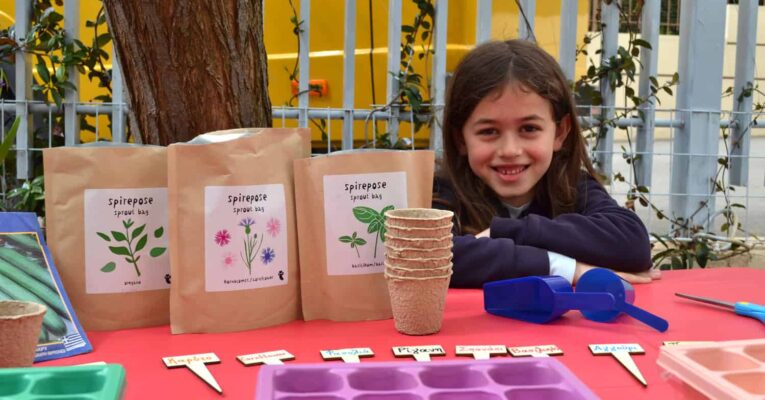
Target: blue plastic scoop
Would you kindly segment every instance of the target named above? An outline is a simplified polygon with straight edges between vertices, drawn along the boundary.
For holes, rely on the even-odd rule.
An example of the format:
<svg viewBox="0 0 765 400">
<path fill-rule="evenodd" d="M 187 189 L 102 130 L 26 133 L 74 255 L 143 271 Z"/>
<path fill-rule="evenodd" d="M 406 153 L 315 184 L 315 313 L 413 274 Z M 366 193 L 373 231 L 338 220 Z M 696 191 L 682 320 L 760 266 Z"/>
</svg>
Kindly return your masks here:
<svg viewBox="0 0 765 400">
<path fill-rule="evenodd" d="M 660 317 L 655 315 L 632 304 L 634 301 L 635 295 L 633 286 L 610 270 L 601 268 L 596 268 L 588 271 L 581 276 L 576 285 L 576 294 L 593 293 L 609 293 L 615 298 L 614 308 L 610 310 L 582 310 L 583 315 L 588 319 L 599 322 L 609 322 L 615 319 L 622 312 L 655 329 L 661 332 L 667 331 L 669 325 L 667 321 Z"/>
<path fill-rule="evenodd" d="M 599 311 L 606 311 L 613 310 L 615 306 L 615 300 L 613 295 L 609 293 L 574 293 L 570 284 L 565 278 L 558 276 L 530 276 L 520 278 L 491 282 L 484 284 L 484 302 L 485 310 L 492 314 L 537 323 L 545 323 L 557 318 L 571 309 Z"/>
<path fill-rule="evenodd" d="M 661 332 L 667 331 L 668 321 L 633 305 L 635 296 L 633 286 L 622 279 L 611 270 L 596 267 L 579 277 L 575 293 L 567 280 L 559 276 L 534 276 L 484 283 L 484 306 L 486 311 L 492 314 L 535 323 L 545 323 L 555 319 L 572 309 L 580 310 L 586 318 L 599 322 L 611 322 L 623 312 Z"/>
</svg>

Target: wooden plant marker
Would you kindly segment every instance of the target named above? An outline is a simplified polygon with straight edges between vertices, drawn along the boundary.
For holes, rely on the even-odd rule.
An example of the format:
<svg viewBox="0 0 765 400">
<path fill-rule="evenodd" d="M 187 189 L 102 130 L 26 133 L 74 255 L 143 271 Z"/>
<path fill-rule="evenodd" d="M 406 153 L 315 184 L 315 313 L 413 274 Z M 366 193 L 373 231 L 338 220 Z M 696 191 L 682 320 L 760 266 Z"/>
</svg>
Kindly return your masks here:
<svg viewBox="0 0 765 400">
<path fill-rule="evenodd" d="M 220 394 L 222 394 L 222 390 L 215 379 L 204 364 L 220 363 L 220 359 L 213 353 L 201 353 L 199 354 L 178 356 L 164 357 L 162 359 L 167 368 L 187 367 L 189 369 L 201 379 Z"/>
<path fill-rule="evenodd" d="M 671 347 L 675 347 L 688 345 L 705 344 L 710 344 L 715 343 L 712 341 L 664 341 L 662 346 Z"/>
<path fill-rule="evenodd" d="M 406 357 L 413 356 L 416 361 L 423 362 L 428 362 L 431 360 L 430 356 L 445 356 L 446 352 L 440 345 L 425 345 L 421 346 L 395 346 L 391 348 L 395 357 Z"/>
<path fill-rule="evenodd" d="M 343 362 L 348 363 L 360 363 L 360 357 L 373 357 L 374 354 L 371 348 L 343 348 L 345 349 L 323 350 L 319 351 L 324 360 L 333 360 L 342 359 Z"/>
<path fill-rule="evenodd" d="M 270 365 L 283 365 L 283 361 L 296 359 L 293 355 L 285 350 L 277 350 L 266 352 L 241 355 L 236 357 L 240 362 L 246 366 L 263 364 Z"/>
<path fill-rule="evenodd" d="M 639 344 L 629 344 L 590 344 L 589 348 L 593 355 L 599 355 L 610 354 L 618 360 L 620 364 L 626 368 L 642 385 L 647 387 L 647 382 L 629 354 L 645 354 L 645 352 Z"/>
<path fill-rule="evenodd" d="M 563 352 L 557 345 L 551 344 L 547 345 L 528 346 L 516 347 L 509 347 L 508 352 L 514 357 L 548 357 L 552 355 L 562 355 Z"/>
<path fill-rule="evenodd" d="M 471 356 L 478 360 L 488 360 L 493 355 L 507 355 L 507 347 L 504 345 L 456 345 L 456 355 L 461 356 Z"/>
</svg>

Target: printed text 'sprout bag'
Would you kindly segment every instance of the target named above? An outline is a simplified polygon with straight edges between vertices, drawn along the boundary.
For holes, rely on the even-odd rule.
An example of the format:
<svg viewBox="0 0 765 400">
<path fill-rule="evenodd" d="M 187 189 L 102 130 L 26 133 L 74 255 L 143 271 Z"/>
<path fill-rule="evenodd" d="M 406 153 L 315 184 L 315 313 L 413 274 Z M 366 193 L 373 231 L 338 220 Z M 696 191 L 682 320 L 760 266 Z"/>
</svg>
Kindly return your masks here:
<svg viewBox="0 0 765 400">
<path fill-rule="evenodd" d="M 301 287 L 304 319 L 328 319 L 338 321 L 371 320 L 391 318 L 391 305 L 384 277 L 384 243 L 385 238 L 384 213 L 390 209 L 431 206 L 435 154 L 431 151 L 354 151 L 350 153 L 343 153 L 295 161 L 295 182 L 301 267 Z"/>
<path fill-rule="evenodd" d="M 153 146 L 107 145 L 100 144 L 75 147 L 61 147 L 44 150 L 46 221 L 48 244 L 62 281 L 83 327 L 87 330 L 111 330 L 168 324 L 169 262 L 167 247 L 167 201 L 166 148 Z"/>
<path fill-rule="evenodd" d="M 202 135 L 189 143 L 171 145 L 168 150 L 168 174 L 172 284 L 170 301 L 171 327 L 173 333 L 241 331 L 279 324 L 301 318 L 296 224 L 294 211 L 293 178 L 293 160 L 310 156 L 310 137 L 307 129 L 253 129 L 214 132 Z"/>
</svg>

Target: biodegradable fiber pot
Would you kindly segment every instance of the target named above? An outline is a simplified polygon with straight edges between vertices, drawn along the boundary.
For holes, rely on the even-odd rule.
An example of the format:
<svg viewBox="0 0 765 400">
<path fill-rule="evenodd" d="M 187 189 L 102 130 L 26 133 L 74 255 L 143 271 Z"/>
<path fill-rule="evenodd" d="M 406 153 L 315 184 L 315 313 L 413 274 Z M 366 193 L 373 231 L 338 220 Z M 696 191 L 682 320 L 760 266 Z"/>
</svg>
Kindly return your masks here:
<svg viewBox="0 0 765 400">
<path fill-rule="evenodd" d="M 438 278 L 412 278 L 394 277 L 386 274 L 386 279 L 390 297 L 393 316 L 396 329 L 401 333 L 409 335 L 426 335 L 436 333 L 441 330 L 446 296 L 450 280 L 450 275 Z"/>
<path fill-rule="evenodd" d="M 385 249 L 386 255 L 398 258 L 403 258 L 414 259 L 421 258 L 425 259 L 432 258 L 444 258 L 452 256 L 452 247 L 451 243 L 444 247 L 429 249 L 407 248 L 392 247 L 386 243 Z"/>
<path fill-rule="evenodd" d="M 451 275 L 452 271 L 452 264 L 450 263 L 440 267 L 424 269 L 415 269 L 402 267 L 398 267 L 385 263 L 385 275 L 390 277 L 413 278 L 432 278 L 447 277 Z"/>
<path fill-rule="evenodd" d="M 0 368 L 11 368 L 28 367 L 33 364 L 38 340 L 41 330 L 43 317 L 46 311 L 46 306 L 37 303 L 11 300 L 12 301 L 0 301 Z"/>
<path fill-rule="evenodd" d="M 443 237 L 425 238 L 403 238 L 391 235 L 386 235 L 386 246 L 396 248 L 428 249 L 435 249 L 447 247 L 452 245 L 452 241 L 453 235 L 449 234 Z"/>
<path fill-rule="evenodd" d="M 387 211 L 385 214 L 387 225 L 392 227 L 407 228 L 440 228 L 451 224 L 454 214 L 452 211 L 426 208 L 408 208 L 404 209 L 398 209 Z"/>
<path fill-rule="evenodd" d="M 450 256 L 439 258 L 402 258 L 386 255 L 385 261 L 386 265 L 400 268 L 419 269 L 429 269 L 443 267 L 451 264 L 452 257 Z"/>
<path fill-rule="evenodd" d="M 448 235 L 452 232 L 453 224 L 451 223 L 442 227 L 432 228 L 414 228 L 412 227 L 408 228 L 389 225 L 386 219 L 386 237 L 394 237 L 415 239 L 416 238 L 439 238 Z"/>
</svg>

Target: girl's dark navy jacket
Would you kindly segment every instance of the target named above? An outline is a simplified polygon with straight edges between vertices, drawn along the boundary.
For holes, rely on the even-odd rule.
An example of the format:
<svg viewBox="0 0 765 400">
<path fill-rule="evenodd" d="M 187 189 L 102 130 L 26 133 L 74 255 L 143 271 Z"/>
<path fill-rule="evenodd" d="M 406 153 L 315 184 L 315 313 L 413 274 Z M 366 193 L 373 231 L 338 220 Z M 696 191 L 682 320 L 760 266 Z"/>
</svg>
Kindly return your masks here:
<svg viewBox="0 0 765 400">
<path fill-rule="evenodd" d="M 462 233 L 455 206 L 456 197 L 447 179 L 436 178 L 434 185 L 434 198 L 433 207 L 455 211 L 453 249 L 453 273 L 450 286 L 455 287 L 480 288 L 486 282 L 532 275 L 549 275 L 548 250 L 570 257 L 589 265 L 627 272 L 641 272 L 651 268 L 651 260 L 649 236 L 643 223 L 635 213 L 618 205 L 601 184 L 588 174 L 584 174 L 578 185 L 578 198 L 576 212 L 551 217 L 550 206 L 536 198 L 517 219 L 510 218 L 507 209 L 499 203 L 495 205 L 496 215 L 491 222 L 490 231 L 491 238 L 480 238 Z"/>
</svg>

